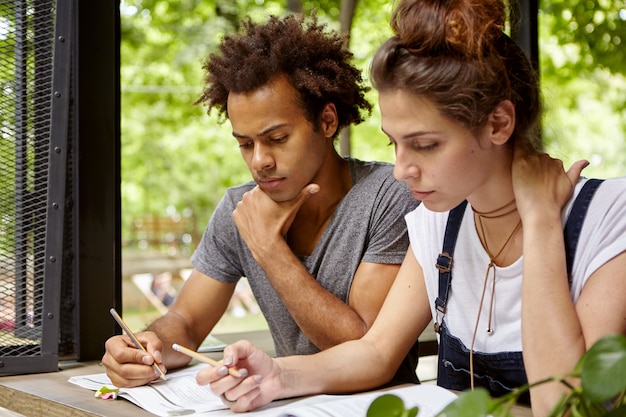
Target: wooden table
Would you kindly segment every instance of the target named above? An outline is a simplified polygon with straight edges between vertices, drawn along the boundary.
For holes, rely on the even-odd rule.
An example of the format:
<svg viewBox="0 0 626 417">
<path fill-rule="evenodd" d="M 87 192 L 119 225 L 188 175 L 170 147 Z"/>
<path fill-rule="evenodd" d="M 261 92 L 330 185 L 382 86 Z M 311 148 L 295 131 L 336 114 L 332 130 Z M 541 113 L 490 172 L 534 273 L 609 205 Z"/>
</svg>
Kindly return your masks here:
<svg viewBox="0 0 626 417">
<path fill-rule="evenodd" d="M 95 398 L 91 391 L 68 382 L 71 376 L 92 374 L 105 372 L 104 367 L 97 361 L 91 362 L 64 362 L 60 364 L 60 371 L 51 373 L 0 377 L 0 416 L 55 417 L 87 417 L 104 416 L 127 417 L 149 417 L 154 415 L 127 401 L 105 401 Z M 240 339 L 248 339 L 268 353 L 273 355 L 273 344 L 268 331 L 251 332 L 215 335 L 228 344 Z M 531 417 L 530 409 L 523 407 L 516 407 L 513 412 L 515 417 Z M 216 353 L 216 358 L 222 357 L 220 353 Z"/>
<path fill-rule="evenodd" d="M 84 362 L 77 362 L 69 361 L 60 363 L 60 372 L 12 376 L 5 376 L 0 378 L 0 416 L 4 416 L 3 408 L 23 416 L 34 417 L 87 417 L 104 416 L 127 417 L 149 417 L 154 415 L 127 401 L 105 401 L 95 398 L 92 392 L 69 382 L 68 379 L 73 376 L 101 373 L 105 372 L 105 368 L 98 361 Z M 215 335 L 221 340 L 227 343 L 232 343 L 240 339 L 246 339 L 251 341 L 270 355 L 275 354 L 272 339 L 267 330 L 247 332 Z M 217 359 L 221 359 L 221 352 L 212 354 Z"/>
</svg>

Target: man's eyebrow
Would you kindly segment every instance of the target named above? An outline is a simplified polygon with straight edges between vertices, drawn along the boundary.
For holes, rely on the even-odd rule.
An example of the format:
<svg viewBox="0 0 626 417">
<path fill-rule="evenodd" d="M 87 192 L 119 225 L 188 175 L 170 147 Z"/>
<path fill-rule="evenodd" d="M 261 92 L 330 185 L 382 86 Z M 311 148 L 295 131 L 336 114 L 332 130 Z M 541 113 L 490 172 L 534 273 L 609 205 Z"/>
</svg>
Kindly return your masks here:
<svg viewBox="0 0 626 417">
<path fill-rule="evenodd" d="M 255 136 L 263 136 L 268 134 L 275 130 L 276 130 L 283 127 L 288 125 L 285 123 L 280 123 L 282 124 L 278 124 L 270 126 L 262 131 L 257 135 Z M 232 134 L 235 138 L 246 138 L 247 136 L 242 134 L 236 133 L 238 132 L 233 131 Z"/>
</svg>

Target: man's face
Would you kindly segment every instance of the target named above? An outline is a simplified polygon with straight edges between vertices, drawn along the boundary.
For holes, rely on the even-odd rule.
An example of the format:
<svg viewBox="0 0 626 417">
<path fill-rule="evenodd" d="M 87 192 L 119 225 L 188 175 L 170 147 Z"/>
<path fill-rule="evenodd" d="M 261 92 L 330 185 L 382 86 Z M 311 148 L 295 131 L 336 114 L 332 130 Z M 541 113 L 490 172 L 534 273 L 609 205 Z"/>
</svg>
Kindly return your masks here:
<svg viewBox="0 0 626 417">
<path fill-rule="evenodd" d="M 295 197 L 303 187 L 312 182 L 318 173 L 328 152 L 332 150 L 332 138 L 326 137 L 322 131 L 315 131 L 312 123 L 306 119 L 304 111 L 298 103 L 297 92 L 283 76 L 250 93 L 230 93 L 228 100 L 228 117 L 232 125 L 233 135 L 239 143 L 242 156 L 257 184 L 275 201 L 286 201 Z"/>
</svg>

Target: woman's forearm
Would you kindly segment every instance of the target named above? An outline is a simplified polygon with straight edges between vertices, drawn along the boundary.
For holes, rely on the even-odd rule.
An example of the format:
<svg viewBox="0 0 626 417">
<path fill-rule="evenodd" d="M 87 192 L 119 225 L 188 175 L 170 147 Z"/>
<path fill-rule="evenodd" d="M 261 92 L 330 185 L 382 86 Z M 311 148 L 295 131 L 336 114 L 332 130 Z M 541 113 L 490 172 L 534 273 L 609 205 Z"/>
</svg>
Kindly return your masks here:
<svg viewBox="0 0 626 417">
<path fill-rule="evenodd" d="M 559 212 L 548 215 L 545 211 L 535 219 L 524 223 L 524 265 L 522 307 L 522 327 L 524 360 L 529 383 L 553 376 L 561 376 L 571 371 L 585 351 L 585 343 L 580 323 L 570 294 L 566 268 L 563 233 Z M 566 388 L 559 383 L 541 384 L 531 392 L 532 400 L 536 415 L 544 415 L 557 401 Z"/>
</svg>

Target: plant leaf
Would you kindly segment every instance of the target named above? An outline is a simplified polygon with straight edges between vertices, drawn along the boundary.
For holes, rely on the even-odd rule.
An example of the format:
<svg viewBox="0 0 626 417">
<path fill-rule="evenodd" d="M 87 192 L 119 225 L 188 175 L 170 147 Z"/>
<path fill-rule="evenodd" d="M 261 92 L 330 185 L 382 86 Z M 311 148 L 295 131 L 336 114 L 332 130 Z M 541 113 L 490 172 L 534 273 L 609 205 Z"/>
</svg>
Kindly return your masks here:
<svg viewBox="0 0 626 417">
<path fill-rule="evenodd" d="M 437 416 L 440 417 L 483 417 L 488 415 L 488 409 L 490 402 L 490 396 L 487 390 L 482 388 L 478 388 L 473 391 L 466 391 L 460 394 L 459 397 L 445 407 Z"/>
<path fill-rule="evenodd" d="M 366 416 L 369 417 L 400 417 L 407 416 L 407 411 L 401 398 L 392 394 L 385 394 L 373 400 L 368 409 Z M 415 411 L 414 417 L 417 415 L 417 407 L 409 411 Z"/>
<path fill-rule="evenodd" d="M 606 336 L 599 340 L 585 353 L 584 357 L 581 379 L 584 397 L 596 402 L 602 402 L 610 399 L 614 397 L 621 391 L 626 389 L 626 336 L 619 334 L 615 334 Z"/>
<path fill-rule="evenodd" d="M 419 411 L 419 409 L 418 407 L 414 407 L 411 409 L 407 410 L 406 417 L 416 417 Z"/>
<path fill-rule="evenodd" d="M 626 415 L 626 405 L 623 405 L 607 413 L 604 417 L 622 417 Z"/>
</svg>

